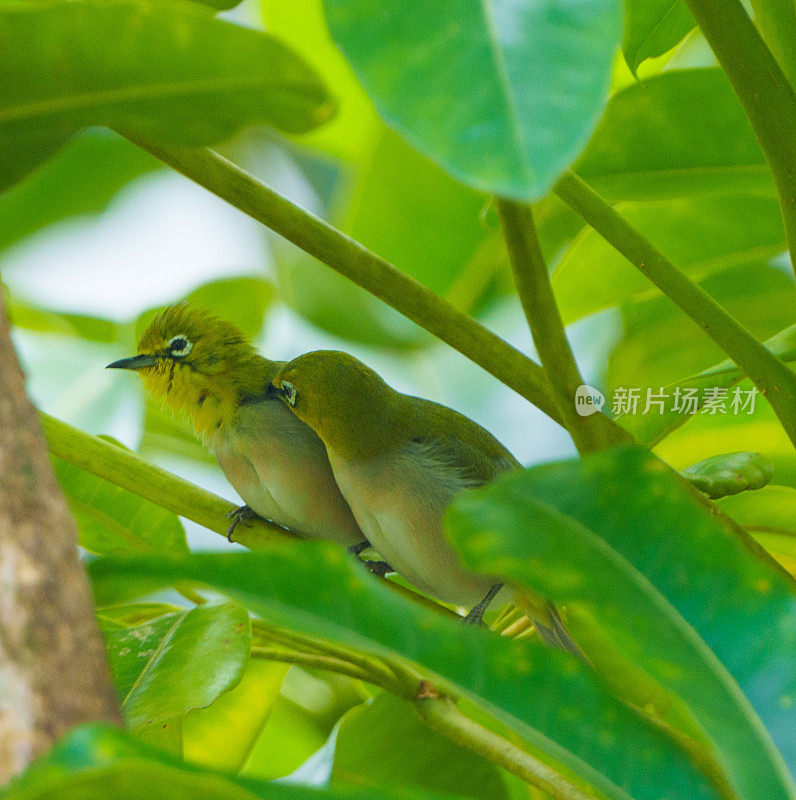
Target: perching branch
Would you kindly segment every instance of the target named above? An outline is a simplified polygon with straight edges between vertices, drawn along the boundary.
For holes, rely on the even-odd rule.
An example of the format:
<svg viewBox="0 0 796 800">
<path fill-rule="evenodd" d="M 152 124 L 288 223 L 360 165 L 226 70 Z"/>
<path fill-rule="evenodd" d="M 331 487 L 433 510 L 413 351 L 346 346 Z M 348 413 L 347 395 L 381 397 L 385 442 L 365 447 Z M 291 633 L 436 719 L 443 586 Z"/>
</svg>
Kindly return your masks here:
<svg viewBox="0 0 796 800">
<path fill-rule="evenodd" d="M 553 390 L 562 419 L 578 450 L 582 454 L 606 448 L 614 442 L 614 433 L 606 426 L 607 418 L 600 414 L 580 415 L 576 408 L 576 389 L 584 383 L 566 336 L 564 325 L 551 286 L 547 268 L 538 239 L 532 211 L 529 207 L 510 200 L 498 199 L 497 205 L 519 296 L 543 367 Z"/>
<path fill-rule="evenodd" d="M 796 93 L 774 57 L 761 37 L 739 0 L 685 0 L 730 81 L 746 112 L 771 169 L 779 196 L 788 244 L 792 259 L 796 261 Z M 789 40 L 786 46 L 793 54 L 794 42 Z"/>
<path fill-rule="evenodd" d="M 709 335 L 736 363 L 749 377 L 769 402 L 791 440 L 796 446 L 796 375 L 702 289 L 681 272 L 669 259 L 580 178 L 568 170 L 555 187 L 556 194 L 571 207 Z"/>
<path fill-rule="evenodd" d="M 103 721 L 121 724 L 121 715 L 111 684 L 104 646 L 94 619 L 92 599 L 78 554 L 76 529 L 49 462 L 36 411 L 25 394 L 23 375 L 16 360 L 0 293 L 0 571 L 2 575 L 2 615 L 0 619 L 0 785 L 4 784 L 70 728 L 81 723 Z"/>
</svg>

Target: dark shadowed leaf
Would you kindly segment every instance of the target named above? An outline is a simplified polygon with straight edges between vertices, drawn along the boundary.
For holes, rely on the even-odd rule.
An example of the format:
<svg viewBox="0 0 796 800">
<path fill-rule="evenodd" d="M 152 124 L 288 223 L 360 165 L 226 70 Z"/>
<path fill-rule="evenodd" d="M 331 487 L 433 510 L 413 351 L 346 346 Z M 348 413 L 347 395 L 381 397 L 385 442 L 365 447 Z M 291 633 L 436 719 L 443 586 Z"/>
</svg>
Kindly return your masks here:
<svg viewBox="0 0 796 800">
<path fill-rule="evenodd" d="M 95 591 L 100 599 L 107 593 L 137 592 L 141 578 L 170 582 L 193 578 L 239 598 L 270 622 L 375 653 L 407 658 L 501 712 L 503 719 L 550 758 L 563 763 L 610 798 L 626 798 L 626 793 L 637 799 L 715 797 L 714 792 L 670 740 L 615 699 L 598 681 L 593 671 L 569 656 L 528 639 L 508 640 L 483 630 L 471 628 L 395 595 L 331 544 L 313 542 L 275 543 L 262 552 L 195 555 L 179 561 L 164 558 L 100 559 L 90 565 Z"/>
<path fill-rule="evenodd" d="M 638 67 L 645 59 L 659 56 L 667 52 L 681 41 L 687 33 L 695 27 L 696 23 L 683 0 L 628 0 L 625 4 L 626 14 L 624 35 L 622 47 L 629 67 L 635 73 Z"/>
</svg>

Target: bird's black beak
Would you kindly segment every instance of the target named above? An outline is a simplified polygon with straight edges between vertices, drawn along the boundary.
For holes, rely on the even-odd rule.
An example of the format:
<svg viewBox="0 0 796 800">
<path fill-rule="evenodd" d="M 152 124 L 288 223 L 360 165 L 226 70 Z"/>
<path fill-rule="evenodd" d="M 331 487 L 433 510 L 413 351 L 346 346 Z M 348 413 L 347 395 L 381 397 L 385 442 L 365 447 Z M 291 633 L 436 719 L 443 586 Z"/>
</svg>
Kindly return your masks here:
<svg viewBox="0 0 796 800">
<path fill-rule="evenodd" d="M 109 364 L 106 368 L 119 369 L 138 370 L 149 367 L 154 367 L 157 363 L 157 357 L 152 355 L 140 354 L 133 357 L 122 359 Z"/>
</svg>

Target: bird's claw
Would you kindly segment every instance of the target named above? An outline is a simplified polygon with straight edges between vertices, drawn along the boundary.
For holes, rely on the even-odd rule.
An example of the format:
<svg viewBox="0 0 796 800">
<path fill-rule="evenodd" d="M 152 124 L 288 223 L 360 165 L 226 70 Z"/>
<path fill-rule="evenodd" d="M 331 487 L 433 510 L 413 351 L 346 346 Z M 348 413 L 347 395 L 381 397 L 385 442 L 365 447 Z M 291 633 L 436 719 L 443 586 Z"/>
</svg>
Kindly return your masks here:
<svg viewBox="0 0 796 800">
<path fill-rule="evenodd" d="M 378 577 L 384 578 L 388 574 L 395 571 L 390 564 L 384 561 L 369 561 L 362 561 L 364 565 L 370 572 Z"/>
<path fill-rule="evenodd" d="M 232 521 L 228 529 L 227 538 L 231 544 L 233 541 L 233 534 L 238 525 L 244 525 L 244 527 L 249 527 L 252 520 L 256 519 L 260 516 L 248 505 L 243 505 L 227 513 L 226 517 Z"/>
</svg>

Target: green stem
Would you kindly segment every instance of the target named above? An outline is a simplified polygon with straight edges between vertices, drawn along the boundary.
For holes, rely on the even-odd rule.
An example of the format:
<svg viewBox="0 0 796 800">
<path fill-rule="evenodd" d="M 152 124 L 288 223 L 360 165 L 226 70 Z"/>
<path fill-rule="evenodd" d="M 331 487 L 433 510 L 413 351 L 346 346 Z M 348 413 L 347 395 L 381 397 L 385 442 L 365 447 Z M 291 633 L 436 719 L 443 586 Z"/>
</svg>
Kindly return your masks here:
<svg viewBox="0 0 796 800">
<path fill-rule="evenodd" d="M 423 328 L 466 356 L 535 405 L 557 422 L 561 423 L 557 405 L 542 367 L 418 282 L 403 273 L 374 253 L 319 218 L 297 206 L 226 159 L 211 150 L 158 145 L 128 136 L 135 144 L 151 153 L 168 165 L 274 231 L 383 301 Z"/>
<path fill-rule="evenodd" d="M 792 256 L 792 261 L 796 262 L 796 93 L 758 32 L 739 0 L 686 0 L 687 4 L 738 95 L 768 161 L 778 190 L 788 245 Z M 794 44 L 791 40 L 787 46 L 793 49 Z"/>
<path fill-rule="evenodd" d="M 563 322 L 551 287 L 548 270 L 539 243 L 532 211 L 528 206 L 505 199 L 497 199 L 497 205 L 519 296 L 543 367 L 553 390 L 562 419 L 578 450 L 582 454 L 606 448 L 612 443 L 613 437 L 605 416 L 600 414 L 582 415 L 577 412 L 576 391 L 584 382 L 567 339 Z"/>
<path fill-rule="evenodd" d="M 382 684 L 380 676 L 363 670 L 354 665 L 336 658 L 292 650 L 285 648 L 252 646 L 250 653 L 254 657 L 333 672 L 381 686 Z"/>
<path fill-rule="evenodd" d="M 418 699 L 415 704 L 419 714 L 429 727 L 453 741 L 479 754 L 544 792 L 555 800 L 594 800 L 594 796 L 586 793 L 547 765 L 517 747 L 507 740 L 475 722 L 461 712 L 449 698 L 434 696 L 423 699 Z"/>
<path fill-rule="evenodd" d="M 689 279 L 662 253 L 573 172 L 568 171 L 555 186 L 556 194 L 571 207 L 709 335 L 736 363 L 750 378 L 768 400 L 792 442 L 796 445 L 796 375 L 703 290 Z"/>
</svg>

